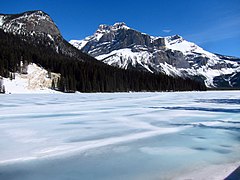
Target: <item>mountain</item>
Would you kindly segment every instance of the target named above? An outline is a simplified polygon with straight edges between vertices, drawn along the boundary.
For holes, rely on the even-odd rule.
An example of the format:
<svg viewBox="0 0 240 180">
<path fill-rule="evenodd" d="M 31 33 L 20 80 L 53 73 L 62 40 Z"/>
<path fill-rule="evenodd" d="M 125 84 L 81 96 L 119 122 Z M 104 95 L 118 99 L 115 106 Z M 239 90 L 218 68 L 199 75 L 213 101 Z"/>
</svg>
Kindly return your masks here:
<svg viewBox="0 0 240 180">
<path fill-rule="evenodd" d="M 84 92 L 112 92 L 135 91 L 172 91 L 195 90 L 204 90 L 207 88 L 202 84 L 188 78 L 172 77 L 159 73 L 155 74 L 133 70 L 126 70 L 111 66 L 104 63 L 87 54 L 82 52 L 67 42 L 62 36 L 56 25 L 49 15 L 41 11 L 30 11 L 19 14 L 0 14 L 0 93 L 7 92 L 11 93 L 11 88 L 18 92 L 18 89 L 32 91 L 44 89 L 46 93 L 49 89 L 67 92 L 73 92 L 77 91 Z"/>
<path fill-rule="evenodd" d="M 54 50 L 58 53 L 73 57 L 81 61 L 85 61 L 89 60 L 92 61 L 96 61 L 95 59 L 88 56 L 77 49 L 68 43 L 62 36 L 58 28 L 54 22 L 48 14 L 42 11 L 39 10 L 35 11 L 30 11 L 18 14 L 0 14 L 0 29 L 4 29 L 4 32 L 10 33 L 21 36 L 21 38 L 35 45 L 41 45 L 45 46 Z"/>
<path fill-rule="evenodd" d="M 154 37 L 144 33 L 142 33 L 129 27 L 124 23 L 116 23 L 112 26 L 106 25 L 100 25 L 96 32 L 91 36 L 87 37 L 83 40 L 71 40 L 70 43 L 77 48 L 103 62 L 113 66 L 125 69 L 135 69 L 155 73 L 161 72 L 171 76 L 188 77 L 197 80 L 205 82 L 206 86 L 213 88 L 240 88 L 239 78 L 240 80 L 240 59 L 238 58 L 211 53 L 205 50 L 193 43 L 189 42 L 179 35 L 164 37 Z"/>
<path fill-rule="evenodd" d="M 59 29 L 58 29 L 53 21 L 48 14 L 47 14 L 42 11 L 30 11 L 19 14 L 0 14 L 0 27 L 6 32 L 10 32 L 14 34 L 28 35 L 35 36 L 44 36 L 42 37 L 48 36 L 49 40 L 53 40 L 57 37 L 61 37 L 61 35 Z"/>
</svg>

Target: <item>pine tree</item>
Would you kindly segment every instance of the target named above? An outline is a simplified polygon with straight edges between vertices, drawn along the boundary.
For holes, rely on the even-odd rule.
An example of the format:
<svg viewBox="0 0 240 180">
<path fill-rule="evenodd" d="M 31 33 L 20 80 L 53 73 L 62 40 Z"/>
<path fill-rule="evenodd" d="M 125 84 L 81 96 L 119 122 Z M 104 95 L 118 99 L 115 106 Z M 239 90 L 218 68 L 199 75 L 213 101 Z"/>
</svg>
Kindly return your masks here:
<svg viewBox="0 0 240 180">
<path fill-rule="evenodd" d="M 52 82 L 51 89 L 55 90 L 56 89 L 55 82 L 53 79 Z"/>
<path fill-rule="evenodd" d="M 2 88 L 2 93 L 5 94 L 5 85 L 3 85 Z"/>
</svg>

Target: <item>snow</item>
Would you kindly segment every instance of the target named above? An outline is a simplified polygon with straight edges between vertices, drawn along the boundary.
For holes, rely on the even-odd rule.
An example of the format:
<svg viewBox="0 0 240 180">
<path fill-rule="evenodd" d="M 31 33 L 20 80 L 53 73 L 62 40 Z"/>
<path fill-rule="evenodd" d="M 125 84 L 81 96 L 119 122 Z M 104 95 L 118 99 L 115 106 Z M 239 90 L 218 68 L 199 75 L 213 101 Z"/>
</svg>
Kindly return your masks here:
<svg viewBox="0 0 240 180">
<path fill-rule="evenodd" d="M 170 49 L 177 50 L 183 52 L 183 54 L 188 55 L 186 54 L 198 53 L 210 58 L 211 59 L 219 59 L 216 55 L 206 51 L 202 49 L 202 48 L 191 42 L 186 41 L 186 40 L 181 37 L 177 38 L 179 39 L 171 40 L 171 36 L 165 38 L 166 47 Z"/>
<path fill-rule="evenodd" d="M 68 42 L 73 45 L 75 47 L 80 50 L 84 47 L 86 46 L 86 44 L 90 41 L 88 40 L 84 39 L 86 40 L 72 40 Z M 100 36 L 102 35 L 99 35 L 98 38 L 102 38 Z"/>
<path fill-rule="evenodd" d="M 195 76 L 201 75 L 205 77 L 205 83 L 207 87 L 213 87 L 215 86 L 213 81 L 214 77 L 223 75 L 224 74 L 231 74 L 235 72 L 240 72 L 240 68 L 238 66 L 236 62 L 226 61 L 225 62 L 229 64 L 235 65 L 235 68 L 228 68 L 214 69 L 210 67 L 218 62 L 215 61 L 217 60 L 209 60 L 209 62 L 204 66 L 203 66 L 196 68 L 177 68 L 165 62 L 166 63 L 159 63 L 158 68 L 159 69 L 166 74 L 172 76 L 183 76 L 187 73 L 188 75 Z M 133 51 L 129 48 L 124 48 L 126 49 L 121 49 L 113 51 L 107 54 L 101 55 L 96 57 L 97 59 L 106 63 L 110 65 L 126 69 L 127 69 L 130 63 L 132 66 L 141 65 L 150 72 L 154 72 L 153 71 L 149 69 L 148 65 L 152 65 L 150 61 L 152 57 L 152 54 L 147 51 L 135 52 L 131 52 Z"/>
<path fill-rule="evenodd" d="M 115 23 L 112 27 L 113 30 L 124 29 L 131 29 L 123 22 L 117 22 L 119 23 Z"/>
<path fill-rule="evenodd" d="M 210 68 L 213 66 L 219 63 L 220 60 L 212 59 L 210 59 L 205 66 L 197 67 L 193 68 L 177 68 L 165 62 L 163 63 L 159 63 L 158 68 L 160 70 L 166 74 L 172 76 L 181 76 L 179 77 L 185 76 L 187 71 L 187 74 L 193 76 L 197 76 L 201 75 L 205 77 L 205 83 L 207 87 L 215 87 L 214 83 L 213 81 L 215 77 L 220 76 L 224 74 L 230 74 L 238 72 L 240 72 L 240 70 L 239 66 L 237 62 L 235 62 L 224 60 L 224 63 L 230 64 L 234 67 L 232 68 L 222 68 L 218 69 Z M 139 52 L 134 52 L 129 48 L 125 48 L 123 49 L 115 50 L 107 54 L 103 54 L 95 58 L 106 63 L 110 65 L 126 69 L 127 69 L 130 63 L 132 66 L 141 65 L 147 70 L 152 73 L 153 71 L 149 69 L 148 65 L 152 65 L 151 59 L 152 59 L 153 54 L 145 50 L 146 51 L 143 50 Z M 98 49 L 94 49 L 94 51 L 98 51 Z"/>
<path fill-rule="evenodd" d="M 208 87 L 215 87 L 214 83 L 213 81 L 214 77 L 220 76 L 226 74 L 231 74 L 235 72 L 240 72 L 240 67 L 236 68 L 228 68 L 214 69 L 210 68 L 207 66 L 203 66 L 197 69 L 191 68 L 185 69 L 176 69 L 176 73 L 175 71 L 176 75 L 178 70 L 181 72 L 186 71 L 187 71 L 189 75 L 193 75 L 191 76 L 197 75 L 201 75 L 205 77 L 205 85 Z"/>
<path fill-rule="evenodd" d="M 0 122 L 0 146 L 5 148 L 0 148 L 0 179 L 53 179 L 76 179 L 183 179 L 223 179 L 233 171 L 240 164 L 240 144 L 238 139 L 240 126 L 239 103 L 240 95 L 239 91 L 212 91 L 208 92 L 185 92 L 163 93 L 113 93 L 71 94 L 1 95 Z"/>
<path fill-rule="evenodd" d="M 163 72 L 167 75 L 172 76 L 176 76 L 176 75 L 181 77 L 182 75 L 182 74 L 179 70 L 165 62 L 166 63 L 160 63 L 160 67 L 161 67 Z"/>
<path fill-rule="evenodd" d="M 51 89 L 50 90 L 52 83 L 52 79 L 48 78 L 48 72 L 44 69 L 40 67 L 35 64 L 30 64 L 27 69 L 28 69 L 27 74 L 23 74 L 15 73 L 15 79 L 10 80 L 10 78 L 3 78 L 6 94 L 14 94 L 33 93 L 60 93 Z M 61 76 L 58 74 L 52 73 L 53 78 L 57 78 Z"/>
<path fill-rule="evenodd" d="M 96 41 L 96 42 L 100 40 L 104 34 L 119 30 L 120 29 L 130 29 L 126 24 L 122 22 L 123 23 L 115 23 L 115 24 L 111 26 L 102 24 L 103 25 L 99 25 L 99 27 L 95 33 L 94 34 L 94 35 L 86 37 L 84 40 L 71 40 L 68 42 L 77 48 L 81 50 L 89 41 Z"/>
<path fill-rule="evenodd" d="M 89 36 L 83 40 L 71 40 L 70 43 L 74 46 L 79 49 L 83 49 L 89 42 L 93 43 L 95 47 L 87 52 L 92 55 L 97 59 L 109 65 L 115 66 L 120 68 L 127 69 L 131 66 L 136 67 L 138 64 L 151 73 L 156 72 L 162 72 L 168 75 L 173 76 L 187 77 L 196 76 L 202 76 L 206 86 L 210 88 L 215 87 L 214 78 L 218 76 L 235 74 L 240 71 L 239 67 L 239 63 L 227 60 L 221 59 L 216 55 L 205 50 L 193 43 L 188 41 L 177 35 L 173 36 L 163 37 L 158 37 L 150 36 L 152 42 L 160 38 L 165 38 L 165 46 L 161 48 L 156 48 L 153 50 L 149 50 L 149 47 L 138 45 L 134 45 L 133 48 L 126 48 L 114 50 L 106 54 L 101 54 L 101 48 L 112 48 L 112 42 L 101 42 L 100 39 L 105 35 L 110 33 L 114 36 L 120 28 L 131 29 L 124 23 L 116 23 L 112 26 L 106 25 L 100 25 L 98 29 L 93 36 Z M 185 58 L 186 68 L 178 68 L 173 65 L 158 60 L 158 53 L 169 49 L 175 51 L 179 51 L 183 53 L 183 58 Z M 202 58 L 202 62 L 198 62 L 198 57 Z M 182 56 L 180 52 L 180 60 Z"/>
<path fill-rule="evenodd" d="M 3 28 L 5 32 L 10 32 L 14 34 L 20 34 L 25 35 L 28 33 L 30 33 L 32 35 L 36 33 L 29 32 L 27 31 L 26 26 L 26 21 L 31 22 L 32 26 L 36 26 L 43 21 L 47 21 L 51 23 L 53 23 L 51 19 L 48 15 L 41 11 L 33 11 L 31 12 L 25 12 L 22 16 L 11 18 L 10 18 L 5 24 L 3 20 L 4 19 L 8 16 L 12 17 L 10 16 L 12 15 L 0 15 L 0 28 Z"/>
<path fill-rule="evenodd" d="M 54 41 L 54 38 L 49 34 L 46 35 L 50 38 L 51 41 Z"/>
<path fill-rule="evenodd" d="M 0 15 L 0 29 L 3 24 L 4 22 L 4 16 L 2 15 Z"/>
<path fill-rule="evenodd" d="M 110 52 L 112 53 L 101 55 L 95 58 L 104 62 L 106 61 L 107 64 L 113 65 L 117 64 L 118 67 L 125 69 L 127 69 L 130 61 L 133 66 L 134 66 L 137 64 L 139 64 L 143 66 L 151 72 L 153 72 L 145 66 L 147 63 L 149 59 L 150 53 L 146 52 L 148 51 L 136 52 L 131 52 L 133 51 L 129 48 L 125 48 L 123 49 L 117 50 Z"/>
<path fill-rule="evenodd" d="M 103 35 L 104 34 L 96 34 L 95 37 L 96 40 L 99 41 Z"/>
</svg>

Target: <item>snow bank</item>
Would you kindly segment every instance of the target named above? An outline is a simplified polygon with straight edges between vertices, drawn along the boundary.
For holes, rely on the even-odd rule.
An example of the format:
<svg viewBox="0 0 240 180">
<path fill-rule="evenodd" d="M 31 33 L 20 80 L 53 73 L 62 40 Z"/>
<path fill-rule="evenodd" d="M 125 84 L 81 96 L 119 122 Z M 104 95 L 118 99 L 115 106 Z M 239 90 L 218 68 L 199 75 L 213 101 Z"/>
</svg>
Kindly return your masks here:
<svg viewBox="0 0 240 180">
<path fill-rule="evenodd" d="M 29 64 L 27 68 L 27 74 L 25 74 L 15 73 L 15 79 L 10 80 L 10 78 L 3 78 L 6 94 L 14 94 L 33 93 L 60 93 L 56 91 L 51 89 L 50 89 L 52 85 L 52 81 L 57 79 L 60 75 L 55 73 L 51 73 L 51 77 L 48 77 L 48 71 L 43 68 L 35 64 Z"/>
</svg>

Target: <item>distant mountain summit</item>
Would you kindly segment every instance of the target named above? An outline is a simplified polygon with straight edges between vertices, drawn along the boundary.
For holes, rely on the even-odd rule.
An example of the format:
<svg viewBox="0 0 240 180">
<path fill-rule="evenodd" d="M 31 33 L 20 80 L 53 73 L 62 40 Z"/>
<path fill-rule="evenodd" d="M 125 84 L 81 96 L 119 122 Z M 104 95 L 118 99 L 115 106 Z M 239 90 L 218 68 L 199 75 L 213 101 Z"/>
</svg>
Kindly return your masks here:
<svg viewBox="0 0 240 180">
<path fill-rule="evenodd" d="M 100 25 L 99 27 L 93 36 L 88 37 L 85 39 L 81 41 L 73 41 L 75 40 L 70 41 L 71 44 L 85 52 L 86 52 L 94 56 L 97 56 L 109 53 L 115 50 L 117 50 L 127 48 L 131 48 L 136 51 L 141 49 L 142 47 L 147 48 L 148 48 L 149 52 L 150 50 L 163 49 L 165 45 L 164 38 L 153 38 L 150 36 L 146 34 L 137 31 L 130 28 L 124 23 L 116 23 L 112 26 L 104 25 Z"/>
<path fill-rule="evenodd" d="M 164 37 L 157 37 L 151 36 L 145 33 L 142 33 L 129 27 L 124 23 L 116 23 L 113 25 L 100 25 L 96 32 L 91 36 L 87 37 L 83 40 L 71 40 L 70 43 L 77 48 L 90 55 L 107 64 L 125 69 L 134 69 L 156 73 L 162 72 L 168 75 L 174 76 L 187 77 L 201 81 L 204 81 L 208 87 L 235 88 L 240 87 L 240 59 L 232 57 L 210 53 L 193 43 L 189 42 L 179 35 Z"/>
</svg>

